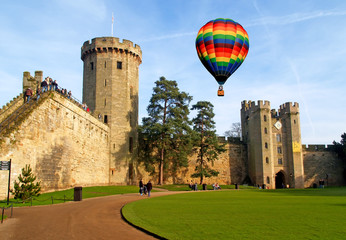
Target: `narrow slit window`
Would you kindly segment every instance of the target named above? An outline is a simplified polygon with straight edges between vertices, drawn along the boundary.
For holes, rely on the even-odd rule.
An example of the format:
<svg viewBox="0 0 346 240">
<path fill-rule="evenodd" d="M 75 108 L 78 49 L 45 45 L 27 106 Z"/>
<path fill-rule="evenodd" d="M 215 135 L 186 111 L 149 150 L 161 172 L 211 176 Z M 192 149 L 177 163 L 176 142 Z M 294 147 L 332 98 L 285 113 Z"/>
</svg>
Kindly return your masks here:
<svg viewBox="0 0 346 240">
<path fill-rule="evenodd" d="M 104 123 L 108 123 L 108 116 L 106 115 L 104 115 Z"/>
<path fill-rule="evenodd" d="M 122 62 L 118 61 L 117 64 L 117 69 L 122 69 Z"/>
<path fill-rule="evenodd" d="M 132 153 L 133 151 L 133 139 L 131 136 L 129 139 L 129 153 Z"/>
</svg>

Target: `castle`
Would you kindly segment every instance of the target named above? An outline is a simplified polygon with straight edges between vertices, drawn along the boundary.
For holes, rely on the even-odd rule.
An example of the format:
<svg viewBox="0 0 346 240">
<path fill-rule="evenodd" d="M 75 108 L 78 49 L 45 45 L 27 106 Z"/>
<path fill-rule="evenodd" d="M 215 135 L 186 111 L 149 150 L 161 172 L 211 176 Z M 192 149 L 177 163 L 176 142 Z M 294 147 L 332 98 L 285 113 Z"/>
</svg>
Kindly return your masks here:
<svg viewBox="0 0 346 240">
<path fill-rule="evenodd" d="M 11 178 L 11 187 L 23 168 L 28 163 L 33 169 L 34 173 L 41 182 L 43 191 L 64 189 L 76 186 L 136 184 L 140 178 L 157 182 L 157 176 L 150 176 L 137 161 L 138 138 L 137 134 L 138 122 L 138 114 L 139 66 L 142 60 L 142 53 L 140 47 L 127 40 L 120 41 L 114 37 L 100 37 L 85 42 L 81 49 L 81 58 L 84 63 L 83 76 L 83 101 L 89 106 L 91 113 L 84 110 L 76 100 L 67 98 L 56 91 L 45 92 L 38 101 L 32 100 L 24 104 L 22 93 L 0 109 L 0 162 L 12 159 Z M 331 146 L 315 145 L 305 146 L 301 144 L 299 109 L 298 103 L 286 103 L 280 106 L 279 112 L 272 110 L 268 101 L 242 101 L 241 108 L 242 141 L 236 138 L 218 138 L 227 144 L 227 149 L 214 164 L 214 168 L 220 172 L 219 176 L 207 180 L 208 184 L 215 182 L 222 184 L 244 183 L 264 186 L 271 189 L 285 187 L 300 188 L 309 187 L 323 177 L 329 185 L 344 185 L 342 173 L 343 167 L 342 162 L 336 155 Z M 190 176 L 195 166 L 195 157 L 191 156 L 188 169 L 182 169 L 177 177 L 166 176 L 165 183 L 185 183 L 191 180 Z M 43 79 L 43 71 L 36 71 L 34 77 L 25 71 L 23 75 L 23 90 L 30 86 L 33 90 Z M 0 198 L 6 198 L 8 171 L 0 171 Z"/>
</svg>

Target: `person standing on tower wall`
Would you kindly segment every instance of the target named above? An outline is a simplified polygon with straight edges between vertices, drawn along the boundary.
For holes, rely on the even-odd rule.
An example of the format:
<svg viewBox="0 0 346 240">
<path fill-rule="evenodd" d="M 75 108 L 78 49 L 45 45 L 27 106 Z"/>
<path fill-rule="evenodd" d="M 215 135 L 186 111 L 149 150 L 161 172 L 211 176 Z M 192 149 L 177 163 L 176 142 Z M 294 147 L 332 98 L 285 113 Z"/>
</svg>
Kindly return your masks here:
<svg viewBox="0 0 346 240">
<path fill-rule="evenodd" d="M 53 82 L 52 78 L 49 78 L 49 90 L 50 92 L 53 88 Z"/>
<path fill-rule="evenodd" d="M 41 84 L 42 92 L 48 91 L 47 90 L 47 81 L 46 80 L 47 78 L 41 82 Z"/>
<path fill-rule="evenodd" d="M 57 80 L 54 80 L 53 85 L 53 90 L 58 90 L 58 85 Z"/>
</svg>

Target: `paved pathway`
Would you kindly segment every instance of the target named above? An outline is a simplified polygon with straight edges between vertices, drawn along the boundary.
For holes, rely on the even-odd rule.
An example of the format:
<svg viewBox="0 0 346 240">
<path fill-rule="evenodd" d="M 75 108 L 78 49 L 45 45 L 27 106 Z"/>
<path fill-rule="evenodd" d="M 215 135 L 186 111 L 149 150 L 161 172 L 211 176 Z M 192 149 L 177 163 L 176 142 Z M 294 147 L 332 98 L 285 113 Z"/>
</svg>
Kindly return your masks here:
<svg viewBox="0 0 346 240">
<path fill-rule="evenodd" d="M 86 199 L 80 202 L 72 202 L 61 204 L 41 206 L 13 208 L 13 216 L 0 225 L 0 239 L 17 240 L 29 240 L 33 239 L 38 240 L 42 239 L 47 240 L 80 239 L 86 240 L 91 239 L 132 239 L 156 239 L 144 233 L 127 224 L 121 217 L 120 211 L 123 206 L 130 202 L 145 198 L 148 196 L 139 196 L 139 194 L 125 194 L 96 198 Z M 152 197 L 174 194 L 178 192 L 153 192 Z"/>
</svg>

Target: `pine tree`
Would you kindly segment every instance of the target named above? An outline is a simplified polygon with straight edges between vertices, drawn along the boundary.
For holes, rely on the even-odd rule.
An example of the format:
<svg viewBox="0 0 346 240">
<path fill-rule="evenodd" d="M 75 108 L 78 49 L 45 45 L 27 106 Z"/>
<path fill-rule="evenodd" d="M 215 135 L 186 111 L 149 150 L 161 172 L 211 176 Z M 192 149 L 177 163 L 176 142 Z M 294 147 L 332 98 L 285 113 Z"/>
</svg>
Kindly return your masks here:
<svg viewBox="0 0 346 240">
<path fill-rule="evenodd" d="M 219 172 L 211 168 L 210 164 L 213 166 L 214 162 L 218 157 L 219 154 L 226 151 L 224 145 L 220 145 L 216 135 L 213 109 L 213 105 L 207 101 L 200 101 L 193 105 L 191 110 L 197 110 L 197 116 L 192 120 L 194 127 L 195 135 L 194 142 L 195 150 L 198 152 L 196 161 L 197 165 L 195 169 L 195 173 L 190 176 L 196 178 L 200 178 L 200 184 L 202 184 L 205 177 L 218 176 Z"/>
<path fill-rule="evenodd" d="M 189 112 L 189 103 L 193 98 L 186 93 L 180 91 L 176 82 L 172 80 L 167 80 L 163 77 L 154 83 L 157 85 L 153 88 L 153 93 L 147 108 L 149 117 L 142 118 L 142 126 L 139 127 L 140 149 L 140 157 L 144 163 L 147 169 L 154 173 L 155 171 L 154 165 L 159 164 L 159 184 L 163 184 L 164 178 L 164 172 L 170 171 L 173 176 L 179 168 L 188 166 L 188 156 L 192 148 L 190 134 L 191 130 L 190 126 L 190 122 L 188 118 Z"/>
<path fill-rule="evenodd" d="M 16 199 L 20 199 L 24 200 L 34 196 L 39 196 L 40 194 L 41 187 L 40 186 L 40 182 L 36 182 L 36 184 L 33 182 L 37 179 L 36 178 L 32 172 L 30 165 L 26 165 L 25 168 L 22 169 L 22 173 L 20 174 L 18 178 L 19 182 L 15 181 L 14 184 L 14 192 L 12 189 L 11 193 L 15 195 L 14 198 Z"/>
</svg>

